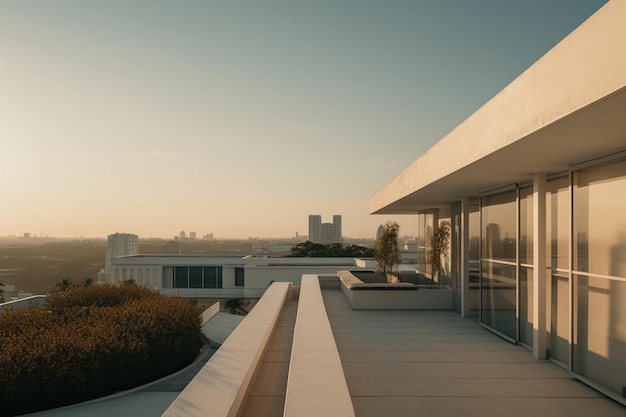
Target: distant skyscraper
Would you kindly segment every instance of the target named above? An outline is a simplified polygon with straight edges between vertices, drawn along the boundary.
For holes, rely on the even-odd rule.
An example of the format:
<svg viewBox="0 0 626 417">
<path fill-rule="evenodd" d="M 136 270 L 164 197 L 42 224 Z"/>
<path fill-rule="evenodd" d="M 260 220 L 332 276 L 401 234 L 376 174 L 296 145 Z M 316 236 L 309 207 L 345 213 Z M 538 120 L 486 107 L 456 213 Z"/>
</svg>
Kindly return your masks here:
<svg viewBox="0 0 626 417">
<path fill-rule="evenodd" d="M 173 240 L 166 242 L 163 246 L 163 253 L 166 254 L 181 254 L 181 245 L 179 240 Z"/>
<path fill-rule="evenodd" d="M 111 268 L 111 262 L 112 258 L 123 256 L 134 255 L 139 253 L 138 246 L 138 236 L 133 234 L 128 234 L 116 233 L 108 236 L 108 242 L 105 260 L 105 277 L 107 281 L 112 282 L 110 274 Z"/>
<path fill-rule="evenodd" d="M 378 240 L 380 239 L 384 232 L 384 226 L 382 225 L 380 225 L 377 230 L 375 239 Z"/>
<path fill-rule="evenodd" d="M 309 215 L 309 241 L 322 244 L 342 243 L 342 220 L 341 215 L 333 215 L 333 223 L 322 223 L 321 216 L 319 215 Z"/>
<path fill-rule="evenodd" d="M 197 235 L 196 232 L 190 232 L 189 237 L 190 240 L 195 240 Z"/>
</svg>

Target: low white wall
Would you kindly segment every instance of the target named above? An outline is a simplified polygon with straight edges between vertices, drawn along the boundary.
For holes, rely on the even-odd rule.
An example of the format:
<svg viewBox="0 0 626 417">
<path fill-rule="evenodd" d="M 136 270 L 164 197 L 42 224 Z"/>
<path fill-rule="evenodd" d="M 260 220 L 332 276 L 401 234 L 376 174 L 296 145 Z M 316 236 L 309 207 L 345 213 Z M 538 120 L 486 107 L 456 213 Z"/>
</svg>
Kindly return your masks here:
<svg viewBox="0 0 626 417">
<path fill-rule="evenodd" d="M 440 288 L 423 288 L 416 291 L 382 290 L 347 290 L 352 294 L 348 299 L 351 303 L 352 309 L 438 309 L 449 310 L 453 309 L 453 299 L 454 293 L 453 289 L 446 287 Z"/>
<path fill-rule="evenodd" d="M 0 313 L 5 310 L 7 310 L 26 307 L 30 305 L 42 306 L 45 302 L 46 298 L 46 295 L 37 295 L 15 300 L 10 301 L 0 304 Z"/>
<path fill-rule="evenodd" d="M 220 301 L 216 302 L 204 311 L 202 315 L 202 325 L 203 325 L 207 322 L 214 316 L 218 313 L 220 312 Z"/>
<path fill-rule="evenodd" d="M 207 417 L 235 417 L 238 413 L 249 385 L 264 352 L 283 307 L 290 294 L 291 283 L 273 283 L 252 310 L 225 341 L 220 348 L 180 394 L 162 416 L 171 417 Z"/>
<path fill-rule="evenodd" d="M 454 309 L 454 290 L 448 287 L 418 286 L 414 291 L 415 285 L 407 283 L 388 284 L 380 283 L 364 283 L 348 271 L 339 271 L 338 275 L 341 283 L 341 289 L 353 309 Z M 396 289 L 402 287 L 406 289 Z"/>
<path fill-rule="evenodd" d="M 322 298 L 318 275 L 303 275 L 294 333 L 284 411 L 284 417 L 305 417 L 338 416 L 351 417 L 355 415 L 338 351 Z"/>
</svg>

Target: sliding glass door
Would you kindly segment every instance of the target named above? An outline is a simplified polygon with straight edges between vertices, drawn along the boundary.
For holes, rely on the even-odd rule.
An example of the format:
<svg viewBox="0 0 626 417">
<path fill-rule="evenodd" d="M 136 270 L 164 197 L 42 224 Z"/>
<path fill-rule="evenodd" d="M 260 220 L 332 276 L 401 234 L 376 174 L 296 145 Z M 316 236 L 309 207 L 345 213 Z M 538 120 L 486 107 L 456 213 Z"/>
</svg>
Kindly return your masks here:
<svg viewBox="0 0 626 417">
<path fill-rule="evenodd" d="M 481 257 L 481 322 L 506 337 L 517 341 L 517 241 L 517 190 L 513 190 L 483 197 L 481 203 L 481 222 L 482 234 Z"/>
</svg>

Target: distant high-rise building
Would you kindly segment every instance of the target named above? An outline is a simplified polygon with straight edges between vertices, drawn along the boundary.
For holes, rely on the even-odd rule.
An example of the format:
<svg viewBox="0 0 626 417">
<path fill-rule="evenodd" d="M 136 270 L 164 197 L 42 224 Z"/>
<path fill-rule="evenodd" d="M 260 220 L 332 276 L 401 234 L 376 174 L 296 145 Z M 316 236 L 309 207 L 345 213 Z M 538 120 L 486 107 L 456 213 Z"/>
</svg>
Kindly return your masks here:
<svg viewBox="0 0 626 417">
<path fill-rule="evenodd" d="M 384 232 L 384 230 L 385 230 L 383 225 L 380 225 L 377 230 L 375 239 L 378 240 L 380 239 Z"/>
<path fill-rule="evenodd" d="M 134 234 L 117 233 L 109 235 L 107 239 L 108 243 L 107 246 L 107 250 L 105 258 L 105 267 L 104 274 L 107 281 L 112 282 L 112 277 L 110 276 L 111 266 L 111 260 L 116 257 L 132 255 L 135 255 L 139 253 L 138 246 L 138 236 Z"/>
<path fill-rule="evenodd" d="M 322 244 L 342 243 L 342 220 L 341 215 L 333 215 L 333 223 L 322 223 L 321 216 L 319 215 L 309 215 L 309 241 Z"/>
<path fill-rule="evenodd" d="M 186 239 L 186 235 L 185 231 L 181 231 L 179 234 L 179 236 L 180 240 L 184 240 Z"/>
<path fill-rule="evenodd" d="M 190 240 L 195 240 L 197 235 L 196 232 L 190 232 L 189 237 Z"/>
<path fill-rule="evenodd" d="M 166 254 L 181 254 L 181 245 L 179 240 L 173 240 L 166 242 L 163 246 L 163 253 Z"/>
</svg>

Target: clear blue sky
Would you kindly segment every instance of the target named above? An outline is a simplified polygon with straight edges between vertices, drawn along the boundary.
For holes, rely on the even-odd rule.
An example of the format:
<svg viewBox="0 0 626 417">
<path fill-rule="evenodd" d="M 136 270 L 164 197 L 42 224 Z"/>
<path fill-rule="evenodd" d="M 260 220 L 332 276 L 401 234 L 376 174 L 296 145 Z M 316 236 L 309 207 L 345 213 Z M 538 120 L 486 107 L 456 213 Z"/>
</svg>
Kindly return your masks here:
<svg viewBox="0 0 626 417">
<path fill-rule="evenodd" d="M 102 236 L 119 231 L 136 233 L 143 237 L 170 237 L 182 230 L 224 237 L 286 237 L 307 233 L 308 214 L 319 214 L 330 223 L 333 214 L 343 214 L 344 236 L 372 238 L 379 223 L 398 219 L 404 234 L 413 234 L 414 216 L 388 217 L 368 215 L 368 198 L 527 68 L 604 4 L 604 0 L 575 0 L 249 1 L 161 1 L 5 0 L 0 3 L 0 235 L 30 233 L 54 236 Z"/>
</svg>

